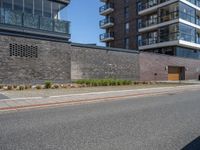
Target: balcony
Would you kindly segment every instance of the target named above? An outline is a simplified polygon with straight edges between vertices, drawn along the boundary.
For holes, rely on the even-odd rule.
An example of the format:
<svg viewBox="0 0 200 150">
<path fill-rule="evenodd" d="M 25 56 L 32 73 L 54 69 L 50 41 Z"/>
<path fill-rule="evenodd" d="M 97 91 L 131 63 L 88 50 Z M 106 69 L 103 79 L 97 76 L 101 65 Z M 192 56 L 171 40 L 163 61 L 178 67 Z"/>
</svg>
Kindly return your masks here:
<svg viewBox="0 0 200 150">
<path fill-rule="evenodd" d="M 106 42 L 114 40 L 114 33 L 112 32 L 108 33 L 105 33 L 100 35 L 100 41 L 102 42 Z"/>
<path fill-rule="evenodd" d="M 108 0 L 99 0 L 102 2 L 106 3 Z"/>
<path fill-rule="evenodd" d="M 99 11 L 100 15 L 106 16 L 107 15 L 113 12 L 114 11 L 114 7 L 113 3 L 108 3 L 110 4 L 107 4 L 99 8 Z"/>
<path fill-rule="evenodd" d="M 146 19 L 142 20 L 141 21 L 139 24 L 139 29 L 152 26 L 158 24 L 158 18 L 153 18 L 149 19 L 145 20 Z"/>
<path fill-rule="evenodd" d="M 99 22 L 100 28 L 102 29 L 106 29 L 111 27 L 114 26 L 114 19 L 110 17 L 105 19 L 104 19 Z"/>
<path fill-rule="evenodd" d="M 64 39 L 68 39 L 70 38 L 69 29 L 70 22 L 66 21 L 48 18 L 36 15 L 28 14 L 29 13 L 24 13 L 17 11 L 9 10 L 5 9 L 1 9 L 0 22 L 0 29 L 7 31 L 23 33 L 24 34 L 30 34 L 34 36 L 38 36 L 55 37 Z"/>
<path fill-rule="evenodd" d="M 67 4 L 69 4 L 71 0 L 54 0 L 61 3 L 69 5 Z"/>
<path fill-rule="evenodd" d="M 138 10 L 138 14 L 140 15 L 144 15 L 154 12 L 159 8 L 163 7 L 172 3 L 176 2 L 178 0 L 159 0 L 161 1 L 155 0 L 156 1 L 151 0 L 148 2 L 138 2 L 137 6 Z"/>
</svg>

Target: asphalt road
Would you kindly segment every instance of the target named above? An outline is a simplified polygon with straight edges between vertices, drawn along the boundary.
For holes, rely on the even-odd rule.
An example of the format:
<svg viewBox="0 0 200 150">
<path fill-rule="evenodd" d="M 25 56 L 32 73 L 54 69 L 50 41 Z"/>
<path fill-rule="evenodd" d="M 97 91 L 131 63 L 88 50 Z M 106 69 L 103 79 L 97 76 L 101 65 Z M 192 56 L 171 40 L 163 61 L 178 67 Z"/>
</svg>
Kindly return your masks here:
<svg viewBox="0 0 200 150">
<path fill-rule="evenodd" d="M 184 93 L 170 94 L 160 96 L 113 101 L 91 104 L 68 106 L 61 108 L 50 108 L 42 110 L 29 110 L 20 112 L 8 113 L 4 113 L 0 114 L 0 150 L 178 150 L 182 149 L 189 150 L 200 150 L 200 91 L 185 91 Z"/>
</svg>

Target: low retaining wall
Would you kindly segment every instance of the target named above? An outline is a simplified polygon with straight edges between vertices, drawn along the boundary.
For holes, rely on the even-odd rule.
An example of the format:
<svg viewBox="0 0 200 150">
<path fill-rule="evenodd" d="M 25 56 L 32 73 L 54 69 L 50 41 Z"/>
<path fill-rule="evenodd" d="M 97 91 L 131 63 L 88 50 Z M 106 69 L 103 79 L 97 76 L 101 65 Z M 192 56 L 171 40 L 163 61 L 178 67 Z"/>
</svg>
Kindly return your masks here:
<svg viewBox="0 0 200 150">
<path fill-rule="evenodd" d="M 36 39 L 32 39 L 20 37 L 6 36 L 0 35 L 0 84 L 13 84 L 44 83 L 44 81 L 48 80 L 59 83 L 64 83 L 72 81 L 70 80 L 82 79 L 113 78 L 139 80 L 139 74 L 138 53 L 134 51 L 130 51 L 126 50 L 84 45 L 78 44 L 63 43 Z"/>
<path fill-rule="evenodd" d="M 139 78 L 139 67 L 138 52 L 132 50 L 132 51 L 128 50 L 120 49 L 109 48 L 93 46 L 89 46 L 77 44 L 72 44 L 71 59 L 71 76 L 72 80 L 81 79 L 93 79 L 110 78 L 125 79 L 138 80 Z"/>
</svg>

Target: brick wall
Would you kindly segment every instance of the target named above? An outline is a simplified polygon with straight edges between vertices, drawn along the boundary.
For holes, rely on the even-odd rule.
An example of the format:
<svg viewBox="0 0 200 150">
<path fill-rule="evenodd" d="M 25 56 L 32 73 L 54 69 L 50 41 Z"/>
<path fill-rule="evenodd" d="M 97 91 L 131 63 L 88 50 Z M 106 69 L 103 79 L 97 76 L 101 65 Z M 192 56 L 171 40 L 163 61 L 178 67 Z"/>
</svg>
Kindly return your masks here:
<svg viewBox="0 0 200 150">
<path fill-rule="evenodd" d="M 129 52 L 121 52 L 117 49 L 114 50 L 110 48 L 96 47 L 95 45 L 94 47 L 83 45 L 77 45 L 66 43 L 55 42 L 42 40 L 31 39 L 19 37 L 5 36 L 0 36 L 0 83 L 10 83 L 14 84 L 33 83 L 42 83 L 47 80 L 50 80 L 54 82 L 60 82 L 64 83 L 75 79 L 96 78 L 111 78 L 132 79 L 136 80 L 139 79 L 138 53 L 133 51 Z M 31 57 L 10 56 L 10 44 L 16 44 L 26 46 L 38 46 L 38 58 Z"/>
<path fill-rule="evenodd" d="M 72 48 L 71 63 L 72 61 L 72 70 L 71 74 L 72 80 L 78 79 L 101 78 L 108 78 L 127 79 L 138 80 L 139 78 L 139 70 L 138 57 L 138 53 L 133 51 L 127 52 L 122 52 L 112 49 L 108 48 L 92 47 L 81 46 L 74 45 Z"/>
<path fill-rule="evenodd" d="M 42 83 L 46 80 L 49 80 L 57 82 L 68 82 L 70 79 L 71 64 L 70 63 L 70 48 L 69 44 L 40 40 L 31 39 L 14 37 L 10 36 L 0 36 L 0 83 L 10 83 L 14 84 L 21 83 Z M 26 45 L 31 46 L 38 46 L 38 58 L 23 57 L 17 56 L 19 57 L 10 56 L 10 51 L 9 44 L 16 44 L 26 46 Z"/>
<path fill-rule="evenodd" d="M 188 80 L 198 79 L 198 77 L 200 74 L 200 60 L 190 59 L 176 57 L 158 54 L 152 53 L 142 52 L 139 57 L 140 69 L 140 80 L 144 81 L 155 80 L 168 80 L 168 71 L 167 66 L 173 66 L 184 67 L 186 68 L 185 75 L 185 79 Z M 155 75 L 156 73 L 157 75 L 157 76 Z"/>
</svg>

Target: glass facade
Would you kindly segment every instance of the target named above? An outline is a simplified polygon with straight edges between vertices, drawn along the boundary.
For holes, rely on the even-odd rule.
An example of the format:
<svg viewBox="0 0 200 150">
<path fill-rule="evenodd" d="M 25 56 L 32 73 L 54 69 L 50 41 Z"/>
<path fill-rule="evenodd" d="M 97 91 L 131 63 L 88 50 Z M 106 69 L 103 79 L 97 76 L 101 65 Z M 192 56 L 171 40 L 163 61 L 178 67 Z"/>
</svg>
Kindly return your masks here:
<svg viewBox="0 0 200 150">
<path fill-rule="evenodd" d="M 137 10 L 140 11 L 150 8 L 159 4 L 161 4 L 168 1 L 169 0 L 138 0 L 137 3 Z M 199 7 L 200 7 L 200 0 L 186 0 L 193 4 Z"/>
<path fill-rule="evenodd" d="M 200 30 L 186 24 L 180 23 L 175 23 L 177 24 L 172 24 L 155 29 L 155 31 L 146 32 L 141 34 L 138 38 L 139 46 L 148 45 L 163 42 L 177 40 L 182 40 L 194 43 L 200 43 Z M 138 21 L 138 25 L 139 29 L 142 28 L 147 27 L 161 23 L 177 19 L 182 19 L 191 23 L 200 25 L 200 13 L 196 9 L 189 6 L 181 2 L 177 2 L 160 8 L 155 11 L 157 12 L 153 12 L 147 15 L 142 16 Z M 152 40 L 152 36 L 153 38 L 153 43 Z"/>
<path fill-rule="evenodd" d="M 200 7 L 200 0 L 186 0 L 192 3 L 191 5 L 185 3 L 179 1 L 174 3 L 168 4 L 145 13 L 141 15 L 139 13 L 138 26 L 139 30 L 138 41 L 138 46 L 143 50 L 145 50 L 163 54 L 172 55 L 176 56 L 189 58 L 200 59 L 200 52 L 198 46 L 194 44 L 200 44 L 200 13 L 199 9 L 196 9 L 192 4 Z M 167 0 L 138 0 L 138 11 L 144 10 L 164 2 Z M 164 42 L 170 42 L 170 44 L 175 46 L 168 47 L 167 45 L 161 48 L 156 48 L 156 43 L 162 43 Z M 154 49 L 148 49 L 148 47 L 148 45 L 154 45 Z M 181 42 L 186 44 L 185 46 L 178 44 Z M 192 46 L 195 49 L 190 49 Z M 169 41 L 178 41 L 176 42 L 171 42 Z M 195 26 L 199 24 L 199 27 Z M 146 28 L 150 26 L 152 28 Z M 141 32 L 140 29 L 144 29 Z M 147 46 L 147 47 L 141 47 L 142 46 Z M 191 47 L 187 49 L 186 47 Z M 183 42 L 182 41 L 187 41 Z"/>
<path fill-rule="evenodd" d="M 60 14 L 63 9 L 65 8 L 66 4 L 60 3 L 55 1 L 45 0 L 0 0 L 0 9 L 1 7 L 0 16 L 0 24 L 8 26 L 6 25 L 18 26 L 24 28 L 36 29 L 42 31 L 49 31 L 57 33 L 65 34 L 69 34 L 69 22 L 61 19 Z"/>
<path fill-rule="evenodd" d="M 154 49 L 147 50 L 150 52 L 158 53 L 163 54 L 174 56 L 188 58 L 196 59 L 200 59 L 200 51 L 198 50 L 191 49 L 177 46 L 173 46 L 175 47 L 166 47 Z"/>
<path fill-rule="evenodd" d="M 164 42 L 178 40 L 182 40 L 194 43 L 196 43 L 200 42 L 200 35 L 196 29 L 196 28 L 193 27 L 182 23 L 175 23 L 177 24 L 172 24 L 168 26 L 163 26 L 165 27 L 160 28 L 155 31 L 148 32 L 140 35 L 138 39 L 143 41 L 139 41 L 141 47 L 142 46 L 147 45 Z"/>
</svg>

